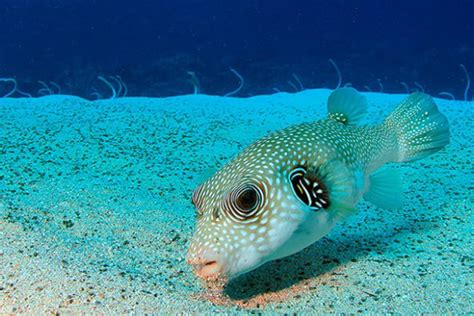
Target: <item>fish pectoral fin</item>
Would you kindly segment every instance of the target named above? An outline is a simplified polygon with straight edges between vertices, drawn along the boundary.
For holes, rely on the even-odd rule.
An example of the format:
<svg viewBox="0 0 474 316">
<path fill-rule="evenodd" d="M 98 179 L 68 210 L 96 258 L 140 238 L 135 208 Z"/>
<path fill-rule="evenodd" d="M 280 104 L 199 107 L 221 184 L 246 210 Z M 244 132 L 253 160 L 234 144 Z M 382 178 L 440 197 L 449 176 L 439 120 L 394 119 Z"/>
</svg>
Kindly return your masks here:
<svg viewBox="0 0 474 316">
<path fill-rule="evenodd" d="M 365 97 L 354 88 L 340 88 L 335 90 L 329 95 L 327 104 L 328 108 L 328 114 L 329 118 L 346 125 L 354 125 L 358 124 L 367 112 L 368 107 L 368 103 Z"/>
<path fill-rule="evenodd" d="M 401 177 L 395 170 L 389 169 L 384 169 L 377 171 L 369 176 L 369 182 L 368 191 L 363 195 L 364 199 L 381 208 L 388 209 L 400 209 L 403 205 L 403 187 Z"/>
</svg>

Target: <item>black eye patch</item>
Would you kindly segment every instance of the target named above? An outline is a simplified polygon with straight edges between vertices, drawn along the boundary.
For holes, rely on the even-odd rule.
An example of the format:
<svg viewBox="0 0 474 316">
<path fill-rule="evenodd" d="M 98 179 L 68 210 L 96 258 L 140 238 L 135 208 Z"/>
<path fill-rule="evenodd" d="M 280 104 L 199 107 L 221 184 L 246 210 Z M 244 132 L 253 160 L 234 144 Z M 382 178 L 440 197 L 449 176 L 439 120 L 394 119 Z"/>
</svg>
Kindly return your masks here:
<svg viewBox="0 0 474 316">
<path fill-rule="evenodd" d="M 327 209 L 329 206 L 329 196 L 326 187 L 323 183 L 318 176 L 317 172 L 309 172 L 303 167 L 297 167 L 291 172 L 289 177 L 293 191 L 294 193 L 301 202 L 317 211 L 321 209 Z"/>
</svg>

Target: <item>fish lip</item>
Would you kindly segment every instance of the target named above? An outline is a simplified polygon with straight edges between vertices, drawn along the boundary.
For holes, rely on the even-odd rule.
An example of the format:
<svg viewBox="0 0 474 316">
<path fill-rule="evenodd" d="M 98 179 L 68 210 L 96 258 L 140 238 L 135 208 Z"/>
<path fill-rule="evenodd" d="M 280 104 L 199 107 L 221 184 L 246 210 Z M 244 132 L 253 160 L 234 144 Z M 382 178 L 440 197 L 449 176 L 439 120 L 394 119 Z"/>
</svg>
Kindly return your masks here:
<svg viewBox="0 0 474 316">
<path fill-rule="evenodd" d="M 199 278 L 207 282 L 224 281 L 226 282 L 228 280 L 228 276 L 225 270 L 225 265 L 219 265 L 217 260 L 208 261 L 204 262 L 202 260 L 192 259 L 186 262 L 191 265 L 194 274 Z"/>
<path fill-rule="evenodd" d="M 195 267 L 194 272 L 196 275 L 202 279 L 207 280 L 211 280 L 218 279 L 221 274 L 220 268 L 221 269 L 218 265 L 216 261 L 211 261 L 199 266 Z"/>
<path fill-rule="evenodd" d="M 194 272 L 197 277 L 204 281 L 208 283 L 227 283 L 228 279 L 229 279 L 227 275 L 220 269 L 217 271 L 212 271 L 213 267 L 212 265 L 207 265 L 198 270 L 196 269 L 195 268 Z"/>
</svg>

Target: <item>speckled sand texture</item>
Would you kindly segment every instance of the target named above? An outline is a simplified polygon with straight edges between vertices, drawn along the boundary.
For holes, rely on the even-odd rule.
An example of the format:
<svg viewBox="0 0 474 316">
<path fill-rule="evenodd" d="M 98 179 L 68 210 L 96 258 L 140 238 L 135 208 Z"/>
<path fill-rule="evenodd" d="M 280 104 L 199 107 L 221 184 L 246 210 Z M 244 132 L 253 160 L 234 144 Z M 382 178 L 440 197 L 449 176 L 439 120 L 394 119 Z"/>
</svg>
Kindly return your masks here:
<svg viewBox="0 0 474 316">
<path fill-rule="evenodd" d="M 75 97 L 58 96 L 35 99 L 0 99 L 0 313 L 67 313 L 90 312 L 123 313 L 133 311 L 141 313 L 209 312 L 245 310 L 271 312 L 299 311 L 325 313 L 331 312 L 466 313 L 473 312 L 473 281 L 474 130 L 474 103 L 437 100 L 442 112 L 446 114 L 451 124 L 452 140 L 446 150 L 419 162 L 397 166 L 404 175 L 406 205 L 402 211 L 385 211 L 362 201 L 359 205 L 360 212 L 339 225 L 325 238 L 297 255 L 269 264 L 232 282 L 225 290 L 225 296 L 208 301 L 206 292 L 185 263 L 184 258 L 195 220 L 190 198 L 192 190 L 208 175 L 253 141 L 269 132 L 296 123 L 315 120 L 325 116 L 328 90 L 310 90 L 295 94 L 284 94 L 237 99 L 198 95 L 159 99 L 131 98 L 91 102 Z M 404 95 L 367 94 L 370 105 L 368 122 L 380 122 Z M 268 299 L 268 292 L 276 292 L 264 306 L 257 303 Z"/>
</svg>

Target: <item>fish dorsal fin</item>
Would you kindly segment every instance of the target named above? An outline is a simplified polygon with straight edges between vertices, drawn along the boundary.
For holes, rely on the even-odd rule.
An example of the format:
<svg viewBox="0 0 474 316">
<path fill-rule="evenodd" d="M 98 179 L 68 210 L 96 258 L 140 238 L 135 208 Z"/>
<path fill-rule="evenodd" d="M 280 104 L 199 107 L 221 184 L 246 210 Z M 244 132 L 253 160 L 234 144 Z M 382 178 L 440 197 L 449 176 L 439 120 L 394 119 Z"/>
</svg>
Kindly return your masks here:
<svg viewBox="0 0 474 316">
<path fill-rule="evenodd" d="M 403 207 L 403 189 L 401 177 L 396 171 L 389 169 L 383 169 L 369 176 L 369 182 L 368 191 L 364 195 L 364 199 L 372 203 L 381 208 L 388 209 L 397 209 Z"/>
<path fill-rule="evenodd" d="M 328 117 L 345 125 L 355 125 L 363 118 L 367 111 L 368 105 L 366 98 L 355 89 L 347 87 L 345 88 L 340 88 L 333 91 L 328 98 Z"/>
</svg>

